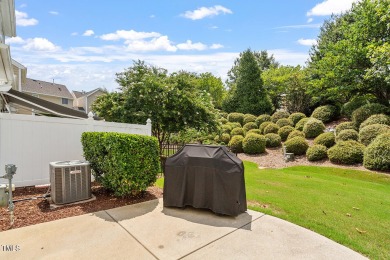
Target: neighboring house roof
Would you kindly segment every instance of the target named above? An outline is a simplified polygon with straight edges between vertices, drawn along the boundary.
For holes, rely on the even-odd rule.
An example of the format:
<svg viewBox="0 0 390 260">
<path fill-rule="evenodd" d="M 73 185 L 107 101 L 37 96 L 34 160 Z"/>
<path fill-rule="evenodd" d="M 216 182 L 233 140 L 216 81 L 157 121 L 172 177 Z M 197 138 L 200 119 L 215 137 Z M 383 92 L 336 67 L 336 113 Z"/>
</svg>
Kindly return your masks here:
<svg viewBox="0 0 390 260">
<path fill-rule="evenodd" d="M 54 96 L 64 98 L 73 99 L 73 97 L 65 85 L 54 83 L 47 82 L 33 79 L 26 78 L 26 82 L 22 86 L 22 92 L 26 92 L 51 96 Z"/>
<path fill-rule="evenodd" d="M 100 88 L 98 88 L 93 90 L 92 90 L 88 92 L 82 91 L 73 91 L 73 93 L 75 97 L 75 98 L 79 99 L 77 98 L 83 97 L 87 97 L 93 94 L 98 91 L 100 91 L 104 92 L 105 91 Z"/>
</svg>

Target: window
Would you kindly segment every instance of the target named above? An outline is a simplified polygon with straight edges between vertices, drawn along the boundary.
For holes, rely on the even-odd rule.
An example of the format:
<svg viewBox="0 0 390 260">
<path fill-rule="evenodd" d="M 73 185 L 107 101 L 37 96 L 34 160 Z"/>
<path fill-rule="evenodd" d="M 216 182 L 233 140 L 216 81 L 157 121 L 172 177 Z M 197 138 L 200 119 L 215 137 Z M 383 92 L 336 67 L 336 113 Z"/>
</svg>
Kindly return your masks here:
<svg viewBox="0 0 390 260">
<path fill-rule="evenodd" d="M 62 98 L 62 104 L 64 105 L 68 105 L 68 101 L 69 102 L 67 98 Z"/>
</svg>

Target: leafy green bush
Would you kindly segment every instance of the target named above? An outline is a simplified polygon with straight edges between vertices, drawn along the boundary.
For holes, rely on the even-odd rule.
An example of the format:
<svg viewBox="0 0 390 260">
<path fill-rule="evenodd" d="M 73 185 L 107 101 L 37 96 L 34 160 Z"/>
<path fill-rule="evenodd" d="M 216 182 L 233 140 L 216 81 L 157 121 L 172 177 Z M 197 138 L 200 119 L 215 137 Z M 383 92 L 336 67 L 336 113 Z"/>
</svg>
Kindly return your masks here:
<svg viewBox="0 0 390 260">
<path fill-rule="evenodd" d="M 296 129 L 300 131 L 303 131 L 304 125 L 308 122 L 310 118 L 306 118 L 308 117 L 304 118 L 303 118 L 300 120 L 298 122 L 295 126 Z"/>
<path fill-rule="evenodd" d="M 231 130 L 233 129 L 231 125 L 226 124 L 221 126 L 221 131 L 222 133 L 226 133 L 230 134 Z"/>
<path fill-rule="evenodd" d="M 286 146 L 286 152 L 290 153 L 294 153 L 294 155 L 301 155 L 305 154 L 309 146 L 307 142 L 304 138 L 300 137 L 295 137 L 288 140 L 283 144 Z"/>
<path fill-rule="evenodd" d="M 220 118 L 219 120 L 218 118 L 218 123 L 219 121 L 222 125 L 227 123 L 229 121 L 225 118 Z"/>
<path fill-rule="evenodd" d="M 380 124 L 389 125 L 390 127 L 390 117 L 384 114 L 376 114 L 371 116 L 367 119 L 360 125 L 360 129 L 368 125 L 376 124 Z"/>
<path fill-rule="evenodd" d="M 373 142 L 367 147 L 364 153 L 364 158 L 363 163 L 364 167 L 368 169 L 375 170 L 390 171 L 390 133 L 388 132 L 380 135 L 375 138 Z"/>
<path fill-rule="evenodd" d="M 220 137 L 220 141 L 225 144 L 228 144 L 230 140 L 230 135 L 226 133 L 223 133 Z M 233 128 L 232 132 L 234 130 Z"/>
<path fill-rule="evenodd" d="M 292 113 L 289 117 L 289 119 L 293 122 L 293 126 L 295 126 L 301 119 L 306 118 L 306 115 L 305 114 L 300 112 L 295 112 L 297 113 Z"/>
<path fill-rule="evenodd" d="M 227 119 L 228 115 L 228 113 L 223 111 L 219 111 L 218 113 L 220 117 L 220 118 L 224 118 Z"/>
<path fill-rule="evenodd" d="M 274 123 L 271 123 L 267 125 L 264 129 L 264 134 L 271 133 L 278 133 L 278 131 L 280 128 L 279 126 Z"/>
<path fill-rule="evenodd" d="M 243 151 L 248 154 L 259 154 L 265 152 L 266 140 L 266 138 L 262 135 L 255 134 L 251 133 L 253 134 L 248 134 L 244 139 L 242 145 L 243 143 Z"/>
<path fill-rule="evenodd" d="M 254 133 L 261 135 L 262 134 L 260 130 L 261 129 L 252 129 L 248 131 L 247 134 Z"/>
<path fill-rule="evenodd" d="M 295 128 L 289 125 L 281 127 L 278 131 L 278 135 L 280 136 L 282 141 L 285 141 L 290 133 L 295 130 Z"/>
<path fill-rule="evenodd" d="M 244 119 L 244 114 L 240 113 L 233 112 L 233 113 L 228 114 L 228 117 L 227 118 L 229 122 L 237 122 L 241 124 L 239 125 L 243 125 Z"/>
<path fill-rule="evenodd" d="M 378 124 L 372 124 L 374 125 L 370 125 L 366 126 L 359 131 L 359 141 L 363 144 L 367 146 L 368 145 L 379 135 L 383 133 L 390 132 L 390 127 L 386 125 Z"/>
<path fill-rule="evenodd" d="M 240 127 L 235 127 L 237 128 L 233 128 L 230 134 L 233 136 L 234 135 L 240 135 L 245 136 L 245 131 L 244 129 Z"/>
<path fill-rule="evenodd" d="M 305 138 L 305 134 L 301 131 L 297 130 L 292 131 L 288 136 L 287 139 L 288 140 L 298 136 L 301 137 Z"/>
<path fill-rule="evenodd" d="M 353 140 L 358 141 L 359 137 L 359 135 L 357 131 L 353 129 L 344 129 L 346 130 L 342 130 L 336 137 L 336 142 L 346 141 L 349 140 Z"/>
<path fill-rule="evenodd" d="M 278 111 L 274 113 L 271 117 L 272 122 L 275 123 L 280 119 L 283 118 L 287 118 L 291 115 L 288 112 L 284 111 Z"/>
<path fill-rule="evenodd" d="M 286 118 L 281 118 L 283 119 L 279 119 L 276 123 L 279 127 L 288 126 L 292 126 L 294 125 L 292 121 L 290 119 Z"/>
<path fill-rule="evenodd" d="M 243 129 L 246 131 L 248 131 L 252 129 L 258 129 L 257 125 L 255 125 L 257 124 L 253 122 L 250 122 L 246 123 L 243 127 Z"/>
<path fill-rule="evenodd" d="M 326 132 L 321 134 L 314 139 L 314 144 L 322 145 L 328 148 L 332 147 L 335 143 L 335 137 L 334 133 L 330 132 Z"/>
<path fill-rule="evenodd" d="M 273 133 L 269 133 L 265 135 L 266 141 L 266 147 L 268 148 L 279 147 L 281 144 L 281 137 L 277 134 Z"/>
<path fill-rule="evenodd" d="M 338 124 L 335 129 L 336 131 L 336 135 L 338 135 L 342 130 L 351 129 L 356 130 L 356 128 L 353 122 L 344 122 L 339 124 Z"/>
<path fill-rule="evenodd" d="M 238 122 L 229 122 L 227 123 L 226 124 L 226 125 L 230 125 L 232 128 L 233 129 L 237 127 L 240 127 L 241 129 L 242 125 Z"/>
<path fill-rule="evenodd" d="M 266 128 L 269 124 L 273 123 L 268 121 L 266 122 L 264 122 L 260 124 L 259 129 L 261 132 L 262 133 L 264 133 L 265 126 Z"/>
<path fill-rule="evenodd" d="M 321 106 L 316 108 L 313 112 L 311 116 L 312 117 L 317 119 L 325 123 L 331 122 L 333 120 L 337 117 L 337 109 L 335 106 L 329 105 L 324 105 L 326 106 Z"/>
<path fill-rule="evenodd" d="M 334 163 L 351 165 L 352 164 L 362 163 L 363 161 L 363 155 L 365 147 L 364 145 L 356 141 L 352 140 L 347 140 L 349 141 L 344 141 L 336 143 L 336 145 L 331 148 L 327 151 L 328 157 L 330 161 Z"/>
<path fill-rule="evenodd" d="M 251 114 L 245 114 L 244 117 L 243 123 L 244 125 L 250 122 L 255 122 L 257 118 L 257 117 Z"/>
<path fill-rule="evenodd" d="M 310 118 L 306 123 L 303 128 L 303 132 L 305 133 L 305 137 L 308 138 L 314 138 L 324 132 L 325 128 L 325 126 L 323 122 L 319 120 L 314 118 Z"/>
<path fill-rule="evenodd" d="M 306 154 L 307 159 L 310 161 L 318 161 L 327 158 L 327 147 L 323 145 L 319 144 L 315 144 L 307 149 Z"/>
<path fill-rule="evenodd" d="M 351 119 L 352 115 L 353 112 L 357 109 L 364 105 L 368 104 L 368 101 L 366 97 L 360 96 L 359 96 L 348 102 L 343 105 L 341 110 L 341 114 L 349 119 Z"/>
<path fill-rule="evenodd" d="M 377 114 L 387 114 L 389 109 L 385 106 L 381 104 L 375 103 L 371 103 L 373 104 L 368 104 L 361 107 L 355 110 L 352 114 L 352 120 L 357 128 L 359 128 L 361 123 L 363 122 L 371 116 Z"/>
<path fill-rule="evenodd" d="M 216 135 L 214 138 L 214 142 L 218 144 L 219 143 L 221 142 L 220 135 Z"/>
<path fill-rule="evenodd" d="M 104 187 L 114 192 L 115 196 L 123 196 L 131 194 L 136 194 L 145 190 L 155 182 L 160 168 L 159 147 L 158 140 L 154 137 L 130 134 L 101 132 L 83 132 L 81 139 L 85 159 L 89 161 L 94 173 L 96 180 Z"/>
<path fill-rule="evenodd" d="M 270 115 L 266 114 L 264 114 L 259 116 L 258 116 L 255 122 L 256 122 L 256 123 L 259 127 L 262 123 L 267 122 L 271 122 L 271 120 L 272 120 Z"/>
<path fill-rule="evenodd" d="M 233 135 L 228 145 L 233 153 L 242 153 L 243 151 L 243 147 L 242 143 L 244 139 L 245 138 L 241 135 Z"/>
</svg>

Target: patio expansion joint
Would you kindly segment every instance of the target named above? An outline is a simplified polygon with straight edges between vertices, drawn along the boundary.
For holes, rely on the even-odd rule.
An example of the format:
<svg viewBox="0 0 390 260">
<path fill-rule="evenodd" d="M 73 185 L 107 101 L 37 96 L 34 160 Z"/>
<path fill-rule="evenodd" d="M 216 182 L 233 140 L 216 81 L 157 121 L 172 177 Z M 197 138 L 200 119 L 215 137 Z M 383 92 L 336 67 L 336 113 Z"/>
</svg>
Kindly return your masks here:
<svg viewBox="0 0 390 260">
<path fill-rule="evenodd" d="M 241 226 L 235 229 L 220 237 L 211 241 L 200 247 L 188 253 L 183 256 L 182 256 L 177 259 L 182 259 L 198 251 L 215 242 L 222 239 L 235 232 L 241 229 L 249 224 L 254 222 L 267 215 L 265 214 L 264 214 L 260 216 Z"/>
</svg>

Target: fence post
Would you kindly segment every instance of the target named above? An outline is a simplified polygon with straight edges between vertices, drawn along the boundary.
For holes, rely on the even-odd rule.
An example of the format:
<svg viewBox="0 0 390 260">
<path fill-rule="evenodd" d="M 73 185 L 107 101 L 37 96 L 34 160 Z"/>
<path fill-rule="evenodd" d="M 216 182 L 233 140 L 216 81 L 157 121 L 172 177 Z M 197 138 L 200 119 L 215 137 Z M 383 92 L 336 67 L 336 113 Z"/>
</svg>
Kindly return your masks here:
<svg viewBox="0 0 390 260">
<path fill-rule="evenodd" d="M 147 129 L 148 133 L 147 133 L 150 137 L 152 134 L 152 122 L 150 118 L 148 118 L 146 122 L 146 126 L 149 128 Z"/>
</svg>

